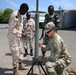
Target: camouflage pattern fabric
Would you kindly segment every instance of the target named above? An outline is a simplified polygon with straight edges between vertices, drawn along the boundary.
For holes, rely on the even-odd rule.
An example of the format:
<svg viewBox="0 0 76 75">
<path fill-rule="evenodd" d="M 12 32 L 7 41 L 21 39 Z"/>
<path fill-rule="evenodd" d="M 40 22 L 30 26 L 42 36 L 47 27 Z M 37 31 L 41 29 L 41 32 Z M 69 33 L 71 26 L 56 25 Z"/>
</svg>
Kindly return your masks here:
<svg viewBox="0 0 76 75">
<path fill-rule="evenodd" d="M 56 25 L 56 31 L 59 29 L 58 24 L 61 22 L 57 22 L 56 17 L 57 15 L 54 14 L 51 16 L 47 14 L 45 17 L 43 28 L 43 32 L 45 28 L 44 27 L 47 23 L 52 22 Z M 44 32 L 43 43 L 44 44 L 46 45 L 48 41 L 49 37 L 48 39 L 48 35 L 47 37 L 45 33 Z M 45 50 L 44 52 L 42 51 L 42 55 L 45 55 Z M 43 49 L 42 47 L 41 51 L 42 49 Z"/>
<path fill-rule="evenodd" d="M 48 61 L 51 63 L 47 64 L 48 62 L 46 62 L 46 67 L 48 73 L 49 70 L 50 73 L 50 70 L 49 69 L 51 68 L 48 68 L 52 65 L 48 65 L 52 63 L 55 65 L 51 67 L 54 68 L 57 74 L 57 75 L 61 75 L 63 71 L 71 62 L 71 57 L 64 42 L 62 38 L 56 33 L 53 39 L 48 38 L 50 39 L 49 40 L 46 46 L 46 48 L 43 48 L 43 51 L 47 52 L 45 51 L 51 51 L 50 54 L 50 60 Z M 49 74 L 50 75 L 52 74 L 49 73 Z M 55 72 L 54 75 L 56 75 Z"/>
<path fill-rule="evenodd" d="M 17 12 L 13 12 L 11 15 L 9 22 L 8 32 L 8 36 L 9 44 L 11 52 L 13 62 L 11 63 L 13 63 L 13 67 L 18 67 L 18 65 L 21 61 L 22 63 L 23 57 L 23 47 L 21 39 L 23 26 L 23 18 L 20 14 L 19 11 L 15 11 Z"/>
<path fill-rule="evenodd" d="M 23 44 L 26 49 L 28 49 L 28 45 L 29 43 L 29 48 L 32 49 L 33 49 L 33 45 L 32 42 L 33 44 L 34 35 L 35 27 L 35 23 L 33 19 L 31 17 L 29 20 L 25 19 L 24 21 L 24 25 L 23 26 L 24 32 L 26 36 L 24 37 L 23 38 Z"/>
</svg>

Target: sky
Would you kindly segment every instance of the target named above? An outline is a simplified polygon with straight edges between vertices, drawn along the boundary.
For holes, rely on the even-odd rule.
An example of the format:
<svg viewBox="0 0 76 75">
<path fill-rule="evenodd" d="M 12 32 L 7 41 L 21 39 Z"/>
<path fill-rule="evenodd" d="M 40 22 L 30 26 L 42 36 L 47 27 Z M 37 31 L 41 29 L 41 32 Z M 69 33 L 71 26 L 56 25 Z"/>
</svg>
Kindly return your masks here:
<svg viewBox="0 0 76 75">
<path fill-rule="evenodd" d="M 53 5 L 55 9 L 55 10 L 59 10 L 58 9 L 60 5 L 62 9 L 65 10 L 69 10 L 76 9 L 76 0 L 39 0 L 39 7 L 38 7 L 40 11 L 46 11 L 47 13 L 47 9 L 49 5 Z M 7 8 L 12 8 L 14 11 L 19 9 L 20 5 L 23 3 L 27 3 L 29 6 L 29 11 L 36 10 L 36 0 L 0 0 L 0 9 L 3 10 Z"/>
</svg>

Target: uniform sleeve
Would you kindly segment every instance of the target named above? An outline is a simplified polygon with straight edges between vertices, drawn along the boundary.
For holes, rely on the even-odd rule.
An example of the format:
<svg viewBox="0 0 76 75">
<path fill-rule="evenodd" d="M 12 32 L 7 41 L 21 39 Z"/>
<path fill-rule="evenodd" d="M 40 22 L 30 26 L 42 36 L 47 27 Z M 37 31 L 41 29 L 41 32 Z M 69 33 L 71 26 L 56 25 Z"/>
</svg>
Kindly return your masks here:
<svg viewBox="0 0 76 75">
<path fill-rule="evenodd" d="M 35 21 L 33 19 L 33 31 L 35 31 Z"/>
<path fill-rule="evenodd" d="M 48 13 L 47 15 L 46 13 L 45 18 L 43 25 L 43 30 L 45 25 L 46 25 L 48 17 Z"/>
<path fill-rule="evenodd" d="M 49 51 L 51 48 L 51 43 L 49 41 L 48 39 L 48 41 L 45 48 L 42 48 L 42 51 Z"/>
<path fill-rule="evenodd" d="M 25 25 L 25 20 L 23 20 L 23 29 Z"/>
<path fill-rule="evenodd" d="M 45 17 L 44 23 L 44 27 L 47 22 L 47 17 Z"/>
<path fill-rule="evenodd" d="M 59 42 L 57 43 L 56 43 L 54 47 L 56 49 L 54 49 L 56 53 L 55 52 L 56 56 L 55 54 L 56 62 L 58 64 L 63 68 L 64 68 L 70 64 L 71 62 L 71 57 L 67 49 L 67 48 L 63 43 Z"/>
<path fill-rule="evenodd" d="M 13 15 L 11 15 L 9 22 L 9 31 L 15 34 L 19 31 L 16 29 L 17 22 L 18 24 L 18 19 Z"/>
<path fill-rule="evenodd" d="M 46 45 L 47 45 L 49 38 L 45 33 L 45 36 L 43 38 L 43 44 Z"/>
<path fill-rule="evenodd" d="M 17 34 L 20 35 L 22 34 L 23 26 L 23 17 L 21 17 L 21 19 L 18 23 L 18 30 Z"/>
</svg>

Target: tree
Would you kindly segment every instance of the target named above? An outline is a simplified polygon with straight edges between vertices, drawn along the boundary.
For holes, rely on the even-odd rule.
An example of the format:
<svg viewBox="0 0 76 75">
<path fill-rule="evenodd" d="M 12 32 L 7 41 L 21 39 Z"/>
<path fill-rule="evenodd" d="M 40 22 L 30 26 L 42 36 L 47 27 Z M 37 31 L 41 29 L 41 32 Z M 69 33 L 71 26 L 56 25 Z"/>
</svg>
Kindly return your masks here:
<svg viewBox="0 0 76 75">
<path fill-rule="evenodd" d="M 4 14 L 3 10 L 0 10 L 0 23 L 3 23 L 4 21 L 4 17 L 3 12 Z"/>
<path fill-rule="evenodd" d="M 10 16 L 13 11 L 11 8 L 6 8 L 4 11 L 4 19 L 7 24 L 8 22 L 8 21 L 10 17 Z"/>
</svg>

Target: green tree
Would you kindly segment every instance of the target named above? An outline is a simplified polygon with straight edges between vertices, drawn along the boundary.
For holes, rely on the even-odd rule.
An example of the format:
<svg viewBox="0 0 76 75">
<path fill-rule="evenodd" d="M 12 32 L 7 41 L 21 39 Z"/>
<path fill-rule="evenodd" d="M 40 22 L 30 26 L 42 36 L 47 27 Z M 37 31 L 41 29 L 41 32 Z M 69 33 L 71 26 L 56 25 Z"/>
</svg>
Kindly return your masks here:
<svg viewBox="0 0 76 75">
<path fill-rule="evenodd" d="M 13 11 L 11 8 L 6 8 L 4 11 L 4 20 L 7 24 L 8 22 L 8 21 L 10 17 L 10 16 Z"/>
<path fill-rule="evenodd" d="M 4 19 L 4 17 L 3 12 L 4 14 L 3 10 L 0 10 L 0 23 L 3 23 Z"/>
</svg>

